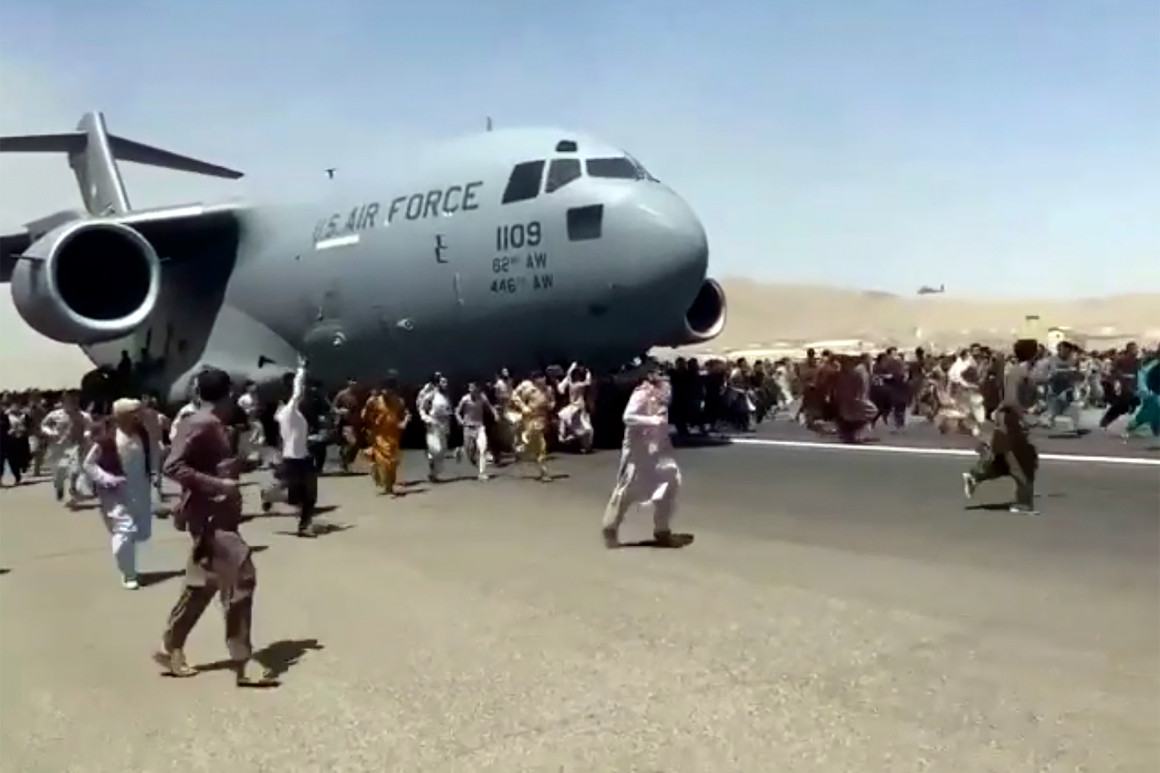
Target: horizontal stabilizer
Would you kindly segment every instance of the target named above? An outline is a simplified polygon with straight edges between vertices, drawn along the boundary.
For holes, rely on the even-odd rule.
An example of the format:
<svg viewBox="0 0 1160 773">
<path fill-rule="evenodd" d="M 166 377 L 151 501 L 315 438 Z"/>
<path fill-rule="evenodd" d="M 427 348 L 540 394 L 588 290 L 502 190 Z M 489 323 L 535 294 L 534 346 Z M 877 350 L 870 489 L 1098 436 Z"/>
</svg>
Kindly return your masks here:
<svg viewBox="0 0 1160 773">
<path fill-rule="evenodd" d="M 244 174 L 238 171 L 133 141 L 111 134 L 109 140 L 115 158 L 151 166 L 227 179 L 240 179 Z"/>
<path fill-rule="evenodd" d="M 245 173 L 107 133 L 108 145 L 115 159 L 156 167 L 228 179 L 240 179 Z M 88 139 L 86 132 L 79 131 L 70 133 L 9 136 L 0 137 L 0 152 L 25 153 L 58 153 L 71 154 L 86 150 Z"/>
<path fill-rule="evenodd" d="M 103 216 L 123 214 L 131 209 L 116 162 L 122 160 L 162 168 L 228 179 L 237 179 L 243 176 L 241 172 L 131 140 L 108 133 L 103 115 L 97 111 L 83 115 L 75 132 L 0 137 L 0 153 L 61 153 L 66 155 L 76 177 L 87 210 L 91 215 Z"/>
<path fill-rule="evenodd" d="M 42 152 L 71 153 L 85 149 L 86 135 L 82 132 L 72 132 L 62 134 L 48 134 L 9 136 L 0 136 L 0 152 L 33 153 Z"/>
</svg>

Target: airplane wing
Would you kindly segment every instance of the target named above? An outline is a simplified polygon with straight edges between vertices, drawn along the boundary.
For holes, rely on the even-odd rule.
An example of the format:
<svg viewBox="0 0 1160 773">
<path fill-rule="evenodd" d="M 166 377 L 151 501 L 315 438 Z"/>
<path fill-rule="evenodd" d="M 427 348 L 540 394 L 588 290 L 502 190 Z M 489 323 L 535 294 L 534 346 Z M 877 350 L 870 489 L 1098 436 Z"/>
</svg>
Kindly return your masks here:
<svg viewBox="0 0 1160 773">
<path fill-rule="evenodd" d="M 25 231 L 0 236 L 0 282 L 9 282 L 15 264 L 28 247 L 47 232 L 62 224 L 76 220 L 87 219 L 123 224 L 132 227 L 151 243 L 163 262 L 179 261 L 201 253 L 212 243 L 217 243 L 223 236 L 237 232 L 239 214 L 247 210 L 247 205 L 236 201 L 216 204 L 194 204 L 133 211 L 108 217 L 92 218 L 75 211 L 64 211 L 26 224 Z"/>
<path fill-rule="evenodd" d="M 8 282 L 19 255 L 31 245 L 33 240 L 28 232 L 0 235 L 0 282 Z"/>
</svg>

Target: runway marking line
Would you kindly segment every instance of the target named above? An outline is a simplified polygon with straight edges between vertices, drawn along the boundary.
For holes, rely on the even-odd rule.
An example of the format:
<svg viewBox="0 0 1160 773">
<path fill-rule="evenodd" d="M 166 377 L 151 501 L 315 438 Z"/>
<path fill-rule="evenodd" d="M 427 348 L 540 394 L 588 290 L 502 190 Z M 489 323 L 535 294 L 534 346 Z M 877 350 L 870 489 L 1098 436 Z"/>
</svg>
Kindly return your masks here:
<svg viewBox="0 0 1160 773">
<path fill-rule="evenodd" d="M 976 451 L 967 449 L 869 444 L 845 444 L 804 441 L 779 440 L 760 438 L 730 438 L 732 444 L 771 447 L 836 450 L 845 451 L 889 453 L 907 455 L 956 457 L 961 458 L 973 458 L 977 456 Z M 1148 467 L 1160 467 L 1160 459 L 1093 455 L 1040 453 L 1039 457 L 1040 461 L 1097 463 L 1114 465 Z"/>
</svg>

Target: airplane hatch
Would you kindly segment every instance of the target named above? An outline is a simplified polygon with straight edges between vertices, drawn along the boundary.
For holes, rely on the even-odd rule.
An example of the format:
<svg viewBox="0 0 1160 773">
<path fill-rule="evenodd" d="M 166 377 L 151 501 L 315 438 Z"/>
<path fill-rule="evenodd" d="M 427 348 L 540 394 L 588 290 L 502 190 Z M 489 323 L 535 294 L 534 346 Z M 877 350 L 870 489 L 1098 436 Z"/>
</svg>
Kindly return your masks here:
<svg viewBox="0 0 1160 773">
<path fill-rule="evenodd" d="M 592 240 L 601 238 L 602 234 L 603 204 L 572 208 L 567 211 L 567 225 L 568 237 L 570 241 Z"/>
</svg>

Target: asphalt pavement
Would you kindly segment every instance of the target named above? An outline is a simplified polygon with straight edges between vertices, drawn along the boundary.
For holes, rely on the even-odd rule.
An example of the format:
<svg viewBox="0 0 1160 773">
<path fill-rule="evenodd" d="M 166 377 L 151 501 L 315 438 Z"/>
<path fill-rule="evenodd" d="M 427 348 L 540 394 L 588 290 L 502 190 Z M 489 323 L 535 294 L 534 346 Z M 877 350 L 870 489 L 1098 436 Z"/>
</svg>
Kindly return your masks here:
<svg viewBox="0 0 1160 773">
<path fill-rule="evenodd" d="M 1125 442 L 1119 437 L 1126 424 L 1126 419 L 1117 420 L 1107 431 L 1099 429 L 1098 423 L 1103 411 L 1088 409 L 1079 414 L 1077 424 L 1061 419 L 1054 428 L 1035 426 L 1030 432 L 1042 455 L 1057 455 L 1133 457 L 1154 460 L 1155 465 L 1160 465 L 1160 440 L 1146 435 L 1133 436 L 1129 442 Z M 872 445 L 902 446 L 920 449 L 957 449 L 972 452 L 975 442 L 969 435 L 951 433 L 943 435 L 927 420 L 915 417 L 908 417 L 907 427 L 897 432 L 881 424 L 873 431 Z M 820 435 L 791 420 L 787 415 L 782 414 L 757 426 L 754 432 L 742 436 L 792 441 L 840 443 L 833 434 Z"/>
<path fill-rule="evenodd" d="M 684 550 L 629 548 L 606 552 L 599 542 L 599 519 L 615 470 L 615 454 L 555 458 L 559 479 L 546 485 L 529 480 L 530 470 L 509 467 L 484 484 L 453 463 L 454 483 L 415 485 L 398 501 L 376 496 L 365 476 L 323 478 L 324 537 L 297 540 L 290 516 L 256 517 L 244 531 L 260 549 L 255 642 L 285 680 L 276 691 L 242 692 L 213 667 L 191 680 L 162 679 L 149 659 L 176 591 L 186 538 L 163 522 L 141 556 L 150 584 L 136 593 L 120 589 L 98 515 L 58 508 L 44 484 L 0 491 L 0 657 L 0 767 L 5 771 L 242 771 L 712 771 L 1156 771 L 1160 746 L 1160 467 L 1046 460 L 1041 475 L 1040 517 L 1007 513 L 1010 485 L 987 483 L 971 503 L 963 499 L 959 477 L 969 460 L 944 455 L 833 447 L 732 444 L 678 450 L 685 485 L 675 526 L 696 536 Z M 210 664 L 224 656 L 220 617 L 210 614 L 188 646 L 192 662 Z M 632 514 L 623 538 L 644 541 L 652 531 L 647 511 Z M 421 456 L 407 454 L 406 477 L 421 478 Z M 924 443 L 918 429 L 882 445 Z M 784 439 L 792 427 L 774 426 L 755 437 Z M 247 500 L 257 516 L 255 487 Z"/>
</svg>

